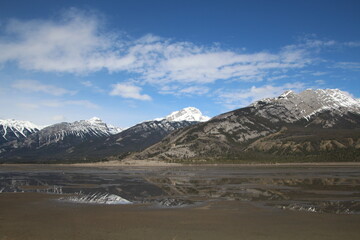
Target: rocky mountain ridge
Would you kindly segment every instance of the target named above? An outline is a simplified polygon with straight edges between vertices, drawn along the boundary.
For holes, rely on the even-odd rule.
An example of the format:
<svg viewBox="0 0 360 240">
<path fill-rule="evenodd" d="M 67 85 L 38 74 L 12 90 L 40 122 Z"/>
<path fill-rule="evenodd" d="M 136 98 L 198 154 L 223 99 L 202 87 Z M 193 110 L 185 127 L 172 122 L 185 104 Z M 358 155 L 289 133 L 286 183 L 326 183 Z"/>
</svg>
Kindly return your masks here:
<svg viewBox="0 0 360 240">
<path fill-rule="evenodd" d="M 259 114 L 269 114 L 268 116 L 273 119 L 276 107 L 285 108 L 287 112 L 286 115 L 281 114 L 281 119 L 275 118 L 285 122 L 289 122 L 289 123 L 297 121 L 303 118 L 308 119 L 313 115 L 320 112 L 328 110 L 341 115 L 342 114 L 348 112 L 360 112 L 360 101 L 354 98 L 347 93 L 337 89 L 318 89 L 316 90 L 308 89 L 298 94 L 290 90 L 285 92 L 278 97 L 274 98 L 268 98 L 258 101 L 257 101 L 249 106 L 259 109 Z"/>
<path fill-rule="evenodd" d="M 278 97 L 263 99 L 243 108 L 219 115 L 206 122 L 181 130 L 175 131 L 157 144 L 132 157 L 136 159 L 145 159 L 152 158 L 169 161 L 198 161 L 220 159 L 227 159 L 233 161 L 251 160 L 251 158 L 274 159 L 285 155 L 302 157 L 307 156 L 319 156 L 324 153 L 346 149 L 359 155 L 356 159 L 360 160 L 359 146 L 357 143 L 360 138 L 360 101 L 337 89 L 315 90 L 308 89 L 298 94 L 288 91 Z"/>
</svg>

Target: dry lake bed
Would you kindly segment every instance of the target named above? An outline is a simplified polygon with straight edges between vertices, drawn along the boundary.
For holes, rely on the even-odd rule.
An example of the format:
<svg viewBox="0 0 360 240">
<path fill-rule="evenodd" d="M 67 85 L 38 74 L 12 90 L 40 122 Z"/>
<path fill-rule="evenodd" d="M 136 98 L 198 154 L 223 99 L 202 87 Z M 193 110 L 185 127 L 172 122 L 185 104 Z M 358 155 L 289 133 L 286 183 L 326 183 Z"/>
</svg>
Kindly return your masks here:
<svg viewBox="0 0 360 240">
<path fill-rule="evenodd" d="M 126 167 L 89 167 L 45 165 L 0 165 L 0 240 L 27 239 L 149 239 L 208 239 L 360 239 L 360 165 L 340 165 L 220 166 Z"/>
</svg>

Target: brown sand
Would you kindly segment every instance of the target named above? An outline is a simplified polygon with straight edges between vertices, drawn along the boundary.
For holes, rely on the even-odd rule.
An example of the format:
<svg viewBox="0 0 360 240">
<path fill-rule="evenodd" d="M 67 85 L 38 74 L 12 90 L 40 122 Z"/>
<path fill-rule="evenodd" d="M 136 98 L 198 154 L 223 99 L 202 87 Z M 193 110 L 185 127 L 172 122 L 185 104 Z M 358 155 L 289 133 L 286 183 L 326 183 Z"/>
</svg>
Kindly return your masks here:
<svg viewBox="0 0 360 240">
<path fill-rule="evenodd" d="M 284 239 L 288 240 L 305 239 L 359 239 L 360 233 L 360 215 L 342 215 L 287 211 L 269 208 L 259 208 L 253 205 L 237 201 L 213 202 L 209 205 L 192 208 L 159 209 L 133 205 L 97 205 L 64 203 L 54 200 L 59 196 L 33 193 L 2 193 L 0 197 L 0 240 L 33 239 L 37 240 L 62 239 L 104 239 L 108 240 L 115 239 L 149 239 L 160 240 L 164 239 L 171 240 L 192 239 L 205 240 L 244 239 L 248 240 L 255 239 Z"/>
</svg>

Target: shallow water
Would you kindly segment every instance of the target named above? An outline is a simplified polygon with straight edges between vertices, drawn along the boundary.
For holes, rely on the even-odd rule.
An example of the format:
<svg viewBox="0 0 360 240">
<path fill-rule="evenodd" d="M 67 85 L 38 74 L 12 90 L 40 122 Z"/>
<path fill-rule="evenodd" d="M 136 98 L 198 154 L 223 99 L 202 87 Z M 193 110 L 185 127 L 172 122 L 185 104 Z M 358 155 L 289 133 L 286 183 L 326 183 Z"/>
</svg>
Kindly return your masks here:
<svg viewBox="0 0 360 240">
<path fill-rule="evenodd" d="M 159 167 L 85 168 L 66 166 L 48 166 L 44 165 L 20 166 L 8 166 L 0 168 L 0 193 L 11 192 L 31 192 L 55 194 L 59 195 L 59 200 L 83 203 L 116 204 L 134 203 L 139 204 L 145 203 L 154 206 L 173 207 L 186 206 L 213 201 L 239 201 L 255 203 L 260 206 L 289 210 L 341 214 L 360 214 L 360 167 L 344 166 L 268 166 L 264 167 L 256 166 L 210 166 Z"/>
</svg>

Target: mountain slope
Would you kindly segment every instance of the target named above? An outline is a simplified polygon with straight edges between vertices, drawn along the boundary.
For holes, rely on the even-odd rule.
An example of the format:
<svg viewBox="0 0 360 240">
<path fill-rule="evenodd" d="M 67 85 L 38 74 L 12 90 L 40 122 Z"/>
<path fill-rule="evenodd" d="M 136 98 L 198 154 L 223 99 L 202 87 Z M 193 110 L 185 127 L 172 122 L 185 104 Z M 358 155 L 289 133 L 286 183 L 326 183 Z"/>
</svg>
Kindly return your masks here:
<svg viewBox="0 0 360 240">
<path fill-rule="evenodd" d="M 263 99 L 254 103 L 249 106 L 217 116 L 208 121 L 186 129 L 174 132 L 157 144 L 132 157 L 142 159 L 153 158 L 171 161 L 225 160 L 238 161 L 249 161 L 259 159 L 280 159 L 284 156 L 293 156 L 300 159 L 306 156 L 314 156 L 313 160 L 323 154 L 333 151 L 340 151 L 346 148 L 350 155 L 343 158 L 349 160 L 354 152 L 356 160 L 360 160 L 359 147 L 358 142 L 360 138 L 360 102 L 347 94 L 336 89 L 314 90 L 309 89 L 298 94 L 288 91 L 276 98 Z"/>
<path fill-rule="evenodd" d="M 0 145 L 7 142 L 15 140 L 21 140 L 25 138 L 31 134 L 36 132 L 40 130 L 40 127 L 28 121 L 23 121 L 11 119 L 3 120 L 0 119 Z"/>
<path fill-rule="evenodd" d="M 125 130 L 118 134 L 88 142 L 85 142 L 74 149 L 71 155 L 73 159 L 85 159 L 89 160 L 110 159 L 121 159 L 133 152 L 141 151 L 150 146 L 160 141 L 170 133 L 178 129 L 182 129 L 198 123 L 199 122 L 179 121 L 171 122 L 164 120 L 160 121 L 147 121 L 136 125 Z"/>
</svg>

